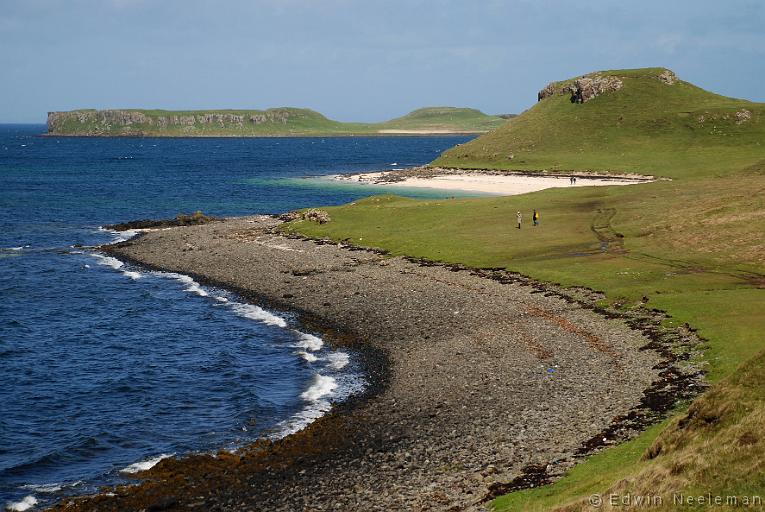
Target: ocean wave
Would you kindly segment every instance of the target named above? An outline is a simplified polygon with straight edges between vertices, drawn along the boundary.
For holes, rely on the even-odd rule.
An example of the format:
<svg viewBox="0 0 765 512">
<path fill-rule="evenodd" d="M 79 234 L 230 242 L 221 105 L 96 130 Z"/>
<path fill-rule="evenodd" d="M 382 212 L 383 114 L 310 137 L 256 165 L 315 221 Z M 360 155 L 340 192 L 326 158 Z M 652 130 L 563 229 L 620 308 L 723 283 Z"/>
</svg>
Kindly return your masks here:
<svg viewBox="0 0 765 512">
<path fill-rule="evenodd" d="M 89 253 L 96 259 L 100 265 L 107 266 L 115 270 L 120 270 L 122 274 L 131 279 L 136 280 L 141 278 L 142 274 L 137 271 L 124 269 L 125 266 L 123 262 L 116 258 L 97 253 Z M 90 268 L 87 264 L 84 268 Z"/>
<path fill-rule="evenodd" d="M 300 351 L 296 353 L 301 356 L 304 360 L 310 363 L 318 361 L 318 357 L 314 355 L 309 352 L 304 351 Z"/>
<path fill-rule="evenodd" d="M 274 439 L 279 439 L 298 432 L 330 411 L 334 402 L 341 402 L 356 394 L 363 392 L 366 387 L 366 382 L 359 374 L 343 374 L 333 377 L 317 374 L 308 390 L 300 396 L 310 402 L 305 408 L 288 419 L 278 424 L 269 438 Z"/>
<path fill-rule="evenodd" d="M 314 402 L 325 396 L 330 395 L 337 389 L 338 385 L 336 380 L 334 377 L 316 374 L 312 385 L 304 392 L 300 395 L 303 399 Z"/>
<path fill-rule="evenodd" d="M 348 365 L 350 361 L 350 357 L 348 353 L 341 351 L 335 351 L 328 354 L 326 358 L 329 363 L 329 367 L 336 370 L 340 370 Z"/>
<path fill-rule="evenodd" d="M 258 306 L 244 303 L 234 302 L 229 303 L 232 310 L 239 316 L 262 322 L 268 325 L 272 325 L 284 328 L 287 327 L 287 323 L 285 319 L 266 310 Z"/>
<path fill-rule="evenodd" d="M 21 488 L 32 491 L 45 494 L 54 493 L 60 491 L 63 487 L 58 484 L 52 484 L 34 485 L 30 484 L 28 485 L 23 485 Z"/>
<path fill-rule="evenodd" d="M 28 490 L 43 494 L 50 494 L 58 492 L 65 488 L 71 488 L 79 486 L 85 482 L 79 480 L 72 483 L 63 483 L 41 484 L 27 484 L 20 487 L 23 489 Z"/>
<path fill-rule="evenodd" d="M 126 467 L 120 470 L 121 473 L 125 473 L 132 474 L 136 473 L 150 469 L 160 462 L 160 461 L 174 456 L 175 452 L 170 454 L 162 454 L 156 457 L 143 461 L 137 462 Z"/>
<path fill-rule="evenodd" d="M 172 278 L 180 282 L 185 285 L 185 291 L 191 292 L 203 297 L 207 297 L 209 294 L 203 287 L 192 278 L 186 275 L 174 273 L 159 273 L 161 275 Z"/>
<path fill-rule="evenodd" d="M 126 241 L 134 237 L 141 232 L 138 230 L 131 230 L 119 231 L 107 229 L 103 227 L 99 227 L 97 231 L 104 232 L 110 234 L 113 238 L 111 243 L 114 244 Z"/>
<path fill-rule="evenodd" d="M 279 439 L 298 432 L 303 429 L 311 423 L 318 419 L 331 409 L 331 403 L 326 400 L 318 400 L 289 419 L 283 422 L 278 425 L 275 433 L 269 437 L 272 439 Z"/>
<path fill-rule="evenodd" d="M 99 264 L 110 267 L 116 270 L 124 266 L 124 263 L 116 258 L 97 253 L 92 253 L 92 256 L 97 260 Z"/>
<path fill-rule="evenodd" d="M 298 331 L 294 331 L 299 334 L 299 338 L 296 346 L 310 351 L 317 351 L 321 349 L 324 344 L 323 340 L 316 336 Z"/>
<path fill-rule="evenodd" d="M 324 340 L 319 336 L 291 329 L 297 338 L 293 346 L 299 350 L 295 353 L 309 363 L 321 362 L 322 373 L 315 374 L 308 388 L 299 396 L 308 403 L 302 410 L 275 426 L 271 438 L 281 438 L 301 430 L 331 410 L 333 403 L 342 401 L 355 394 L 363 391 L 365 387 L 365 380 L 357 374 L 339 372 L 350 364 L 350 355 L 343 351 L 326 351 Z M 285 329 L 290 329 L 286 319 L 256 305 L 236 301 L 213 289 L 203 287 L 191 277 L 183 274 L 157 271 L 151 273 L 160 277 L 173 279 L 182 284 L 185 291 L 215 300 L 218 306 L 227 308 L 240 317 Z M 116 258 L 98 254 L 94 254 L 100 263 L 118 270 L 136 280 L 142 273 L 124 269 L 124 264 Z M 119 472 L 125 473 L 135 473 L 149 469 L 163 459 L 175 454 L 164 455 L 132 464 Z"/>
<path fill-rule="evenodd" d="M 36 505 L 38 501 L 34 496 L 30 495 L 24 498 L 20 501 L 7 504 L 7 510 L 18 512 L 22 512 L 28 510 Z"/>
</svg>

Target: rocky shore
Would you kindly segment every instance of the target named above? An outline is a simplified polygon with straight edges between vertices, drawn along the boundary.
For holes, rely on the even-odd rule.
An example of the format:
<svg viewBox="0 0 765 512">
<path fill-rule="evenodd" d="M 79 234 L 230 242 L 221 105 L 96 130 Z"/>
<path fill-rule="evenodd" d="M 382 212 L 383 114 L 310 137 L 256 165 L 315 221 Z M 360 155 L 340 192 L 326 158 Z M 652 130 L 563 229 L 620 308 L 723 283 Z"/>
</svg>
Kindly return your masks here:
<svg viewBox="0 0 765 512">
<path fill-rule="evenodd" d="M 569 296 L 502 271 L 440 266 L 348 247 L 280 236 L 276 218 L 258 216 L 150 232 L 107 249 L 112 255 L 155 268 L 189 274 L 201 281 L 235 290 L 251 301 L 274 309 L 295 312 L 303 324 L 322 332 L 329 343 L 352 346 L 364 353 L 371 385 L 366 396 L 342 405 L 304 430 L 277 442 L 261 441 L 235 454 L 201 455 L 165 460 L 141 475 L 141 485 L 119 487 L 105 494 L 65 501 L 56 510 L 281 510 L 481 510 L 490 497 L 521 483 L 544 482 L 559 475 L 583 453 L 630 436 L 673 403 L 676 397 L 692 392 L 697 375 L 691 367 L 680 371 L 674 364 L 678 350 L 666 348 L 669 341 L 691 349 L 695 339 L 689 330 L 667 337 L 657 331 L 660 318 L 640 317 L 628 319 L 593 308 L 598 295 L 583 289 Z"/>
</svg>

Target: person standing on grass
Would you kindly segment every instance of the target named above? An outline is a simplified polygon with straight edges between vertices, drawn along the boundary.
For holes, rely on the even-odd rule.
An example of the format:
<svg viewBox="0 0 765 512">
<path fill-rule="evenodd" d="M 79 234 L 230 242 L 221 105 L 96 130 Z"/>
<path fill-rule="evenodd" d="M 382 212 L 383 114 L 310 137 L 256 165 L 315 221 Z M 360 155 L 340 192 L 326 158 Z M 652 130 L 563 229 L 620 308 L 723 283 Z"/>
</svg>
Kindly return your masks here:
<svg viewBox="0 0 765 512">
<path fill-rule="evenodd" d="M 517 211 L 517 225 L 518 229 L 521 229 L 522 221 L 522 215 L 520 211 Z"/>
<path fill-rule="evenodd" d="M 532 217 L 534 227 L 539 225 L 539 220 L 540 216 L 538 211 L 534 209 Z"/>
</svg>

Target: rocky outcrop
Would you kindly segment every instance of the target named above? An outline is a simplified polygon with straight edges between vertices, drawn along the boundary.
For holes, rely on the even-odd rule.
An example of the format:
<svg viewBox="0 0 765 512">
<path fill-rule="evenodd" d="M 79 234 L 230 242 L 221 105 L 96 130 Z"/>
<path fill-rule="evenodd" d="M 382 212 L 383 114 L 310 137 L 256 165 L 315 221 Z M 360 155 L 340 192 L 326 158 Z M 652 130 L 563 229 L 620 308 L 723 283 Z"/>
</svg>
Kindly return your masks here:
<svg viewBox="0 0 765 512">
<path fill-rule="evenodd" d="M 299 220 L 306 220 L 323 224 L 331 221 L 331 218 L 328 212 L 320 209 L 311 208 L 303 212 L 297 211 L 292 211 L 280 214 L 277 219 L 287 222 Z"/>
<path fill-rule="evenodd" d="M 249 120 L 256 125 L 258 125 L 269 122 L 279 123 L 286 124 L 290 116 L 289 111 L 283 110 L 279 110 L 275 111 L 268 111 L 262 114 L 254 114 L 249 117 Z"/>
<path fill-rule="evenodd" d="M 542 89 L 538 93 L 538 102 L 548 97 L 552 96 L 556 94 L 560 94 L 564 93 L 565 87 L 560 86 L 558 82 L 552 82 L 548 84 Z"/>
<path fill-rule="evenodd" d="M 674 72 L 666 68 L 663 72 L 658 75 L 658 79 L 668 85 L 672 85 L 676 82 L 677 78 Z"/>
<path fill-rule="evenodd" d="M 316 209 L 312 208 L 303 213 L 303 218 L 306 220 L 323 224 L 329 222 L 331 219 L 328 213 L 324 210 Z"/>
<path fill-rule="evenodd" d="M 697 120 L 699 124 L 704 125 L 704 123 L 709 121 L 714 122 L 729 122 L 733 121 L 737 125 L 743 124 L 752 120 L 752 112 L 744 108 L 732 113 L 730 112 L 718 112 L 714 113 L 706 112 L 698 116 Z"/>
<path fill-rule="evenodd" d="M 538 101 L 554 95 L 570 95 L 570 101 L 573 103 L 584 103 L 598 96 L 606 93 L 618 91 L 622 88 L 623 84 L 622 80 L 616 76 L 608 75 L 604 76 L 597 74 L 590 74 L 578 78 L 570 82 L 552 82 L 539 91 L 538 96 Z"/>
<path fill-rule="evenodd" d="M 589 75 L 576 79 L 573 85 L 569 88 L 571 92 L 571 99 L 572 103 L 584 103 L 602 94 L 618 91 L 622 88 L 623 84 L 622 80 L 614 76 Z"/>
<path fill-rule="evenodd" d="M 750 110 L 745 109 L 741 109 L 735 113 L 736 124 L 738 125 L 742 124 L 751 120 L 752 114 Z"/>
<path fill-rule="evenodd" d="M 620 90 L 623 86 L 623 82 L 621 78 L 613 75 L 603 75 L 599 73 L 591 73 L 572 80 L 560 82 L 551 82 L 538 92 L 538 101 L 556 95 L 570 95 L 570 99 L 572 103 L 584 103 L 598 96 L 603 94 Z M 667 85 L 674 85 L 678 79 L 674 72 L 668 69 L 664 69 L 661 73 L 652 76 Z"/>
</svg>

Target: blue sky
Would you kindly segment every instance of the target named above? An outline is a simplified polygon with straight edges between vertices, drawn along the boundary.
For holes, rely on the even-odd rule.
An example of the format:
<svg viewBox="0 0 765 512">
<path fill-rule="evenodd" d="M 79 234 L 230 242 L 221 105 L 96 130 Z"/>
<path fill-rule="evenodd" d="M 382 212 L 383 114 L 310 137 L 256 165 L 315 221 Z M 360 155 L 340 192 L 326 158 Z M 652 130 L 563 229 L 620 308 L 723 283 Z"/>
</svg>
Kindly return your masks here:
<svg viewBox="0 0 765 512">
<path fill-rule="evenodd" d="M 520 112 L 535 103 L 537 91 L 548 82 L 600 69 L 665 66 L 697 85 L 727 95 L 765 102 L 765 3 L 757 0 L 696 1 L 648 0 L 637 2 L 603 1 L 331 0 L 0 0 L 0 122 L 44 122 L 46 111 L 79 108 L 263 108 L 279 106 L 310 107 L 340 121 L 378 121 L 396 117 L 418 107 L 437 105 L 471 106 L 492 113 Z"/>
</svg>

